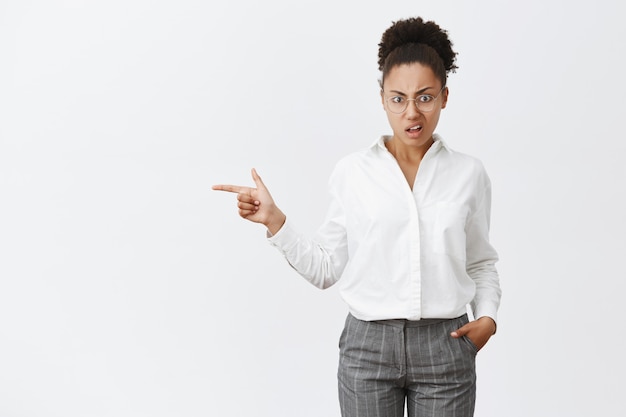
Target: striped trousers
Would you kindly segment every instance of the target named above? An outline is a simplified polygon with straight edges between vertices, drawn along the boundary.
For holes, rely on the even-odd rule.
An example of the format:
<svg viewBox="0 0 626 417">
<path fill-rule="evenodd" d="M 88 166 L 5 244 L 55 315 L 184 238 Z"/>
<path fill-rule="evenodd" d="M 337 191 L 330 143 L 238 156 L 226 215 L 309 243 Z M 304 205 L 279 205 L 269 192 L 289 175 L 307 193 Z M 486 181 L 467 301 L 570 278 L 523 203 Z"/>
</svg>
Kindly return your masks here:
<svg viewBox="0 0 626 417">
<path fill-rule="evenodd" d="M 476 385 L 475 360 L 477 349 L 468 338 L 453 339 L 449 334 L 468 322 L 467 314 L 455 319 L 428 319 L 416 321 L 400 320 L 362 321 L 349 314 L 339 342 L 340 354 L 338 377 L 340 408 L 343 417 L 404 417 L 405 406 L 409 417 L 472 417 L 474 412 Z"/>
</svg>

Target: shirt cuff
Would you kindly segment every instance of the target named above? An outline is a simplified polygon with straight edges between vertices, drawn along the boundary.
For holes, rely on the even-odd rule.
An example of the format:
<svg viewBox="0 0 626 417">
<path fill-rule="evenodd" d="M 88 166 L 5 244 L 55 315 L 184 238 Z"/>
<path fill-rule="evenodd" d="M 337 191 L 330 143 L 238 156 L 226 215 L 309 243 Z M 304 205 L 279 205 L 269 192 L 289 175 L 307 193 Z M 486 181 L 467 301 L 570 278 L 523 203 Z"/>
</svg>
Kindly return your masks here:
<svg viewBox="0 0 626 417">
<path fill-rule="evenodd" d="M 475 314 L 475 319 L 478 319 L 482 317 L 487 317 L 492 318 L 496 326 L 496 330 L 497 330 L 498 324 L 497 311 L 497 307 L 495 306 L 491 306 L 489 307 L 485 307 L 478 309 L 477 310 Z M 496 333 L 494 330 L 494 334 Z"/>
<path fill-rule="evenodd" d="M 269 243 L 273 246 L 283 251 L 284 252 L 292 243 L 298 239 L 298 234 L 296 230 L 292 227 L 291 223 L 287 217 L 285 222 L 281 228 L 273 236 L 269 231 L 266 231 L 266 237 Z"/>
</svg>

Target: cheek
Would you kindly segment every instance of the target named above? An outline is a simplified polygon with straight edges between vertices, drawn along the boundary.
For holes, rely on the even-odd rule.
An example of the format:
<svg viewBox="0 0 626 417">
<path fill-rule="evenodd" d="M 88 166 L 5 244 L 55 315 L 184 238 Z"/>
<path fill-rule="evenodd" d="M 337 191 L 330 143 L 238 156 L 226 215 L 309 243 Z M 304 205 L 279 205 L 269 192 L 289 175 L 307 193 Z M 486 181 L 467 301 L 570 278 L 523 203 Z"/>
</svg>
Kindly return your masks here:
<svg viewBox="0 0 626 417">
<path fill-rule="evenodd" d="M 392 116 L 395 116 L 391 113 L 385 108 L 384 110 L 388 121 L 391 124 L 393 124 L 394 117 Z"/>
<path fill-rule="evenodd" d="M 437 112 L 433 112 L 432 117 L 431 115 L 431 120 L 434 121 L 438 121 L 440 116 L 440 112 L 438 110 Z"/>
<path fill-rule="evenodd" d="M 434 127 L 437 125 L 440 117 L 440 111 L 436 111 L 438 112 L 433 112 L 428 121 L 430 125 L 431 125 Z"/>
<path fill-rule="evenodd" d="M 386 112 L 387 119 L 389 124 L 394 131 L 399 124 L 399 121 L 397 115 L 395 115 L 389 112 Z"/>
</svg>

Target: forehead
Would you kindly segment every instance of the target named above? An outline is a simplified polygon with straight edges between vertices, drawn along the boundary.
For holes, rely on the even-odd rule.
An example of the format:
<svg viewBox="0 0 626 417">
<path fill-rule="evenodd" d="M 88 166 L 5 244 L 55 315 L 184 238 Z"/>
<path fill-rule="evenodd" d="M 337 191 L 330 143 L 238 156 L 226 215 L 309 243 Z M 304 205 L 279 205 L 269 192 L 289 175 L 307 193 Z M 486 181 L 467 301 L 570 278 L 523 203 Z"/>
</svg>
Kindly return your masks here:
<svg viewBox="0 0 626 417">
<path fill-rule="evenodd" d="M 417 63 L 405 64 L 396 66 L 389 71 L 384 81 L 384 88 L 387 92 L 393 90 L 407 93 L 411 93 L 428 89 L 438 91 L 442 87 L 441 82 L 430 67 Z"/>
</svg>

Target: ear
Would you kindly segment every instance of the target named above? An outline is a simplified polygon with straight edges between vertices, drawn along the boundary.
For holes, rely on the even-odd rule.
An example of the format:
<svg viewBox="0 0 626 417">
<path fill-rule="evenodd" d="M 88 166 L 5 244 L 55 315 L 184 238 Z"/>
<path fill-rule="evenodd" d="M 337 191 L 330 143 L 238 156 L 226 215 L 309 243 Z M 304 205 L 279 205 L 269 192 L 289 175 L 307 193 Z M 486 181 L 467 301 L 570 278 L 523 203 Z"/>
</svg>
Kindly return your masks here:
<svg viewBox="0 0 626 417">
<path fill-rule="evenodd" d="M 383 105 L 383 109 L 385 109 L 385 101 L 384 96 L 384 92 L 381 88 L 380 92 L 381 100 L 381 104 Z"/>
<path fill-rule="evenodd" d="M 443 97 L 442 98 L 442 103 L 441 108 L 443 109 L 446 107 L 448 98 L 449 88 L 448 89 L 447 85 L 442 93 Z"/>
</svg>

